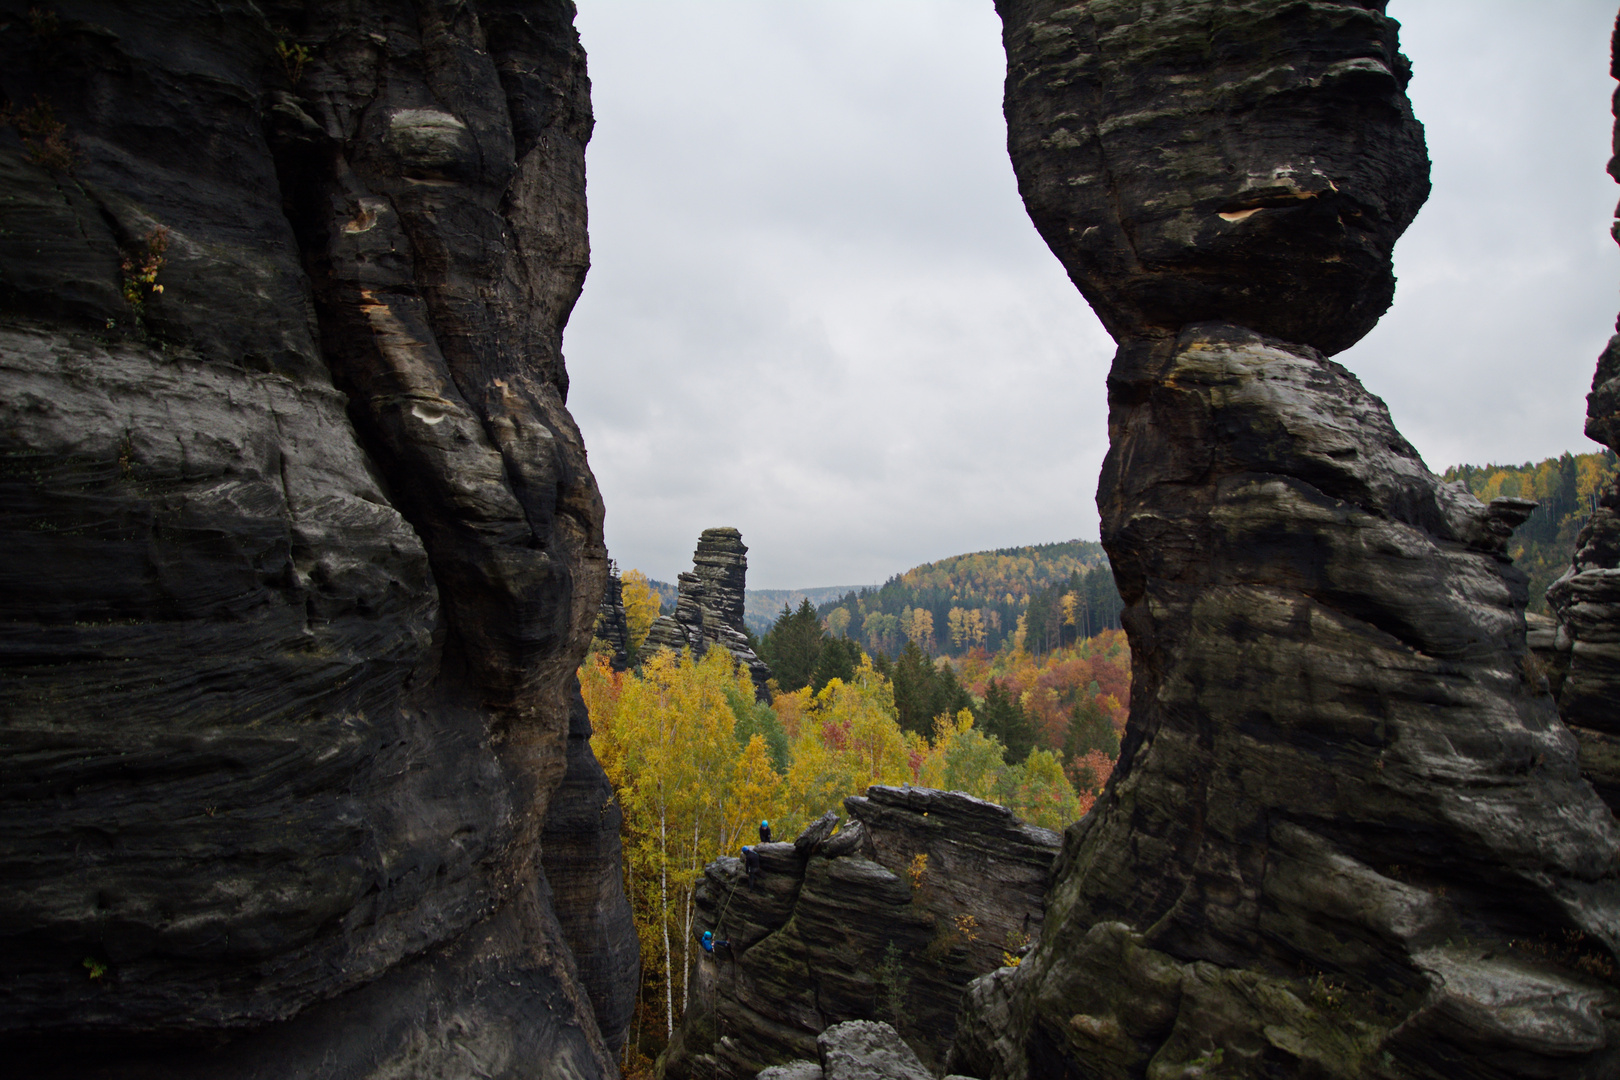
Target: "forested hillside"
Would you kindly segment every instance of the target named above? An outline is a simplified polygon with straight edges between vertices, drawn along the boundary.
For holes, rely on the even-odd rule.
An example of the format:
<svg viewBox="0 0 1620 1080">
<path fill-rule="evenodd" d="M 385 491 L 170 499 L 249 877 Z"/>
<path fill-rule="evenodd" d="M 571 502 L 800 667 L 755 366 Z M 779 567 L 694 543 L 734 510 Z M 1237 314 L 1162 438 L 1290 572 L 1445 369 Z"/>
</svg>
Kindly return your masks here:
<svg viewBox="0 0 1620 1080">
<path fill-rule="evenodd" d="M 1099 544 L 1074 542 L 963 555 L 915 569 L 815 610 L 812 590 L 799 590 L 797 608 L 785 602 L 757 645 L 773 672 L 768 703 L 757 701 L 749 675 L 721 648 L 700 658 L 658 650 L 627 672 L 611 671 L 606 653 L 586 659 L 579 676 L 595 734 L 591 742 L 623 806 L 626 884 L 641 942 L 644 968 L 630 1050 L 632 1072 L 663 1048 L 688 1004 L 695 885 L 709 859 L 736 851 L 764 819 L 784 838 L 871 783 L 912 784 L 962 791 L 1008 806 L 1024 820 L 1061 830 L 1088 810 L 1113 770 L 1128 713 L 1131 653 L 1118 624 L 1119 599 Z M 624 574 L 623 593 L 632 652 L 646 635 L 662 589 L 632 569 Z"/>
<path fill-rule="evenodd" d="M 1612 481 L 1617 467 L 1616 454 L 1606 451 L 1576 455 L 1567 452 L 1558 457 L 1520 465 L 1453 466 L 1442 475 L 1445 480 L 1463 482 L 1475 496 L 1486 502 L 1503 495 L 1537 500 L 1540 504 L 1527 521 L 1516 530 L 1507 552 L 1530 579 L 1529 610 L 1546 615 L 1545 589 L 1568 569 L 1578 533 L 1592 510 L 1595 494 Z"/>
<path fill-rule="evenodd" d="M 765 635 L 783 608 L 794 609 L 804 600 L 808 599 L 812 606 L 818 606 L 836 600 L 852 590 L 853 586 L 828 586 L 788 590 L 772 589 L 746 591 L 744 621 L 748 629 L 756 635 Z"/>
<path fill-rule="evenodd" d="M 818 607 L 818 613 L 833 637 L 847 637 L 870 652 L 896 656 L 910 641 L 928 654 L 961 656 L 980 648 L 993 654 L 1011 640 L 1042 653 L 1119 625 L 1120 601 L 1100 543 L 1077 540 L 967 554 L 919 566 L 893 577 L 876 589 L 864 588 Z"/>
</svg>

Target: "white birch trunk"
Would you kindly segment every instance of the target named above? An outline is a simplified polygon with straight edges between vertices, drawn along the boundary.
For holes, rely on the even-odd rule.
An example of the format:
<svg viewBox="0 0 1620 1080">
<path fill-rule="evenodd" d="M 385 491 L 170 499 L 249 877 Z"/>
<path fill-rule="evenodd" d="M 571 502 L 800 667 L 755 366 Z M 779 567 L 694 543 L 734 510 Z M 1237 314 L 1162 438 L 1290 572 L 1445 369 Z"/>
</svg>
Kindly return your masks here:
<svg viewBox="0 0 1620 1080">
<path fill-rule="evenodd" d="M 669 913 L 667 873 L 668 854 L 667 837 L 667 814 L 665 805 L 661 800 L 660 807 L 660 899 L 662 909 L 662 927 L 665 962 L 666 1012 L 666 1033 L 668 1038 L 673 1038 L 673 986 L 671 966 L 672 959 L 669 932 Z"/>
</svg>

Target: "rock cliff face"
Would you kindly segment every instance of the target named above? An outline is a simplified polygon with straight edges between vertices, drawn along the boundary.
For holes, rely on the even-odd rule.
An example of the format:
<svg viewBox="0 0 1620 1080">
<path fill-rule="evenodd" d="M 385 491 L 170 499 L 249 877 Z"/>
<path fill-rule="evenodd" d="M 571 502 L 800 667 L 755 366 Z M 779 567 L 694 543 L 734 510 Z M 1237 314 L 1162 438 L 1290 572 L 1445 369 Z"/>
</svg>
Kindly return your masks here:
<svg viewBox="0 0 1620 1080">
<path fill-rule="evenodd" d="M 592 126 L 584 64 L 567 1 L 248 3 L 5 3 L 0 48 L 5 127 L 0 140 L 0 508 L 5 580 L 0 608 L 0 1049 L 31 1076 L 600 1076 L 613 1074 L 636 939 L 617 887 L 617 839 L 612 816 L 578 810 L 602 790 L 578 721 L 574 678 L 603 590 L 602 506 L 566 401 L 560 335 L 587 268 L 583 150 Z"/>
<path fill-rule="evenodd" d="M 1603 492 L 1591 517 L 1579 535 L 1570 570 L 1548 590 L 1548 600 L 1559 625 L 1553 644 L 1553 680 L 1561 715 L 1580 741 L 1582 771 L 1612 808 L 1620 812 L 1620 485 Z M 1613 449 L 1620 446 L 1620 335 L 1614 336 L 1599 359 L 1588 401 L 1585 435 Z M 1620 183 L 1620 116 L 1617 112 L 1615 154 L 1608 165 L 1608 172 Z M 1617 23 L 1610 74 L 1620 80 L 1620 27 Z M 1620 243 L 1619 219 L 1610 231 Z"/>
<path fill-rule="evenodd" d="M 1504 499 L 1488 507 L 1434 477 L 1353 374 L 1324 357 L 1364 335 L 1391 298 L 1390 249 L 1427 193 L 1427 156 L 1404 92 L 1409 70 L 1381 4 L 1219 0 L 1000 1 L 1009 66 L 1005 100 L 1012 160 L 1033 221 L 1120 343 L 1109 380 L 1111 446 L 1098 492 L 1103 539 L 1116 572 L 1133 652 L 1131 718 L 1116 771 L 1092 813 L 1066 833 L 1040 942 L 1024 965 L 975 982 L 954 1053 L 957 1069 L 983 1076 L 1098 1077 L 1245 1076 L 1609 1076 L 1620 1068 L 1615 956 L 1620 940 L 1619 836 L 1612 816 L 1577 770 L 1577 750 L 1525 648 L 1525 580 L 1501 553 L 1528 504 Z"/>
<path fill-rule="evenodd" d="M 817 1035 L 842 1020 L 882 1020 L 893 1024 L 928 1064 L 938 1065 L 950 1045 L 963 988 L 973 977 L 996 968 L 1041 930 L 1043 890 L 1060 840 L 1051 831 L 1022 824 L 1006 809 L 959 793 L 879 786 L 844 801 L 852 819 L 837 833 L 830 813 L 794 842 L 760 845 L 762 872 L 751 890 L 739 859 L 727 857 L 708 865 L 697 895 L 699 935 L 706 929 L 728 943 L 698 965 L 695 1002 L 664 1061 L 666 1078 L 750 1078 L 764 1066 L 817 1057 Z"/>
<path fill-rule="evenodd" d="M 768 700 L 766 685 L 772 673 L 748 642 L 744 621 L 744 598 L 748 550 L 736 528 L 720 527 L 703 530 L 694 554 L 694 570 L 677 575 L 678 598 L 675 613 L 655 619 L 642 650 L 642 656 L 660 648 L 690 649 L 694 656 L 702 656 L 712 644 L 727 649 L 738 662 L 748 667 L 760 700 Z"/>
</svg>

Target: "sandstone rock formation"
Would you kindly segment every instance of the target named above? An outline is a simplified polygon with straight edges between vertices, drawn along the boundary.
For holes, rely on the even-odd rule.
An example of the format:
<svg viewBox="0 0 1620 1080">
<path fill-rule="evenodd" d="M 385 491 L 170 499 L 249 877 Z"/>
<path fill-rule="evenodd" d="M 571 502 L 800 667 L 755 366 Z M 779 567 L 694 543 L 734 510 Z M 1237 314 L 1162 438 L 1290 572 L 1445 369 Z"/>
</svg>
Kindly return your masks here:
<svg viewBox="0 0 1620 1080">
<path fill-rule="evenodd" d="M 727 649 L 738 662 L 748 667 L 760 700 L 768 700 L 766 685 L 771 675 L 768 667 L 749 644 L 744 622 L 744 594 L 746 586 L 747 550 L 737 529 L 728 527 L 707 528 L 700 536 L 694 555 L 694 571 L 680 573 L 677 578 L 678 596 L 675 613 L 655 619 L 642 648 L 642 656 L 655 649 L 690 649 L 694 656 L 702 656 L 712 644 Z"/>
<path fill-rule="evenodd" d="M 623 584 L 616 565 L 610 560 L 602 601 L 597 617 L 593 633 L 597 649 L 605 645 L 614 671 L 625 671 L 630 667 L 628 619 L 623 600 Z"/>
<path fill-rule="evenodd" d="M 703 958 L 697 972 L 695 999 L 664 1061 L 666 1078 L 751 1078 L 764 1066 L 817 1057 L 817 1036 L 830 1026 L 846 1020 L 883 1020 L 895 1025 L 924 1061 L 937 1067 L 950 1044 L 962 990 L 973 977 L 996 968 L 1041 930 L 1041 899 L 1059 842 L 1057 833 L 1020 823 L 1007 809 L 958 793 L 876 786 L 844 803 L 852 819 L 836 834 L 831 813 L 809 827 L 796 842 L 759 845 L 763 866 L 756 890 L 750 890 L 739 859 L 727 857 L 708 865 L 697 897 L 699 934 L 706 929 L 731 945 Z"/>
<path fill-rule="evenodd" d="M 1131 717 L 1117 768 L 1093 812 L 1066 832 L 1039 944 L 1023 964 L 975 982 L 954 1053 L 955 1068 L 984 1077 L 1246 1076 L 1401 1077 L 1609 1076 L 1619 1070 L 1620 839 L 1613 816 L 1577 772 L 1576 747 L 1525 650 L 1525 579 L 1503 556 L 1505 538 L 1529 509 L 1516 499 L 1487 506 L 1433 476 L 1354 375 L 1325 357 L 1364 335 L 1391 298 L 1390 249 L 1427 193 L 1427 156 L 1403 89 L 1410 71 L 1381 5 L 1244 0 L 999 1 L 1009 62 L 1005 99 L 1012 159 L 1031 218 L 1120 344 L 1109 379 L 1111 446 L 1098 492 L 1103 536 L 1123 598 L 1133 654 Z"/>
<path fill-rule="evenodd" d="M 0 513 L 6 581 L 0 603 L 0 1041 L 9 1068 L 29 1076 L 606 1076 L 623 1029 L 636 938 L 617 888 L 617 832 L 578 721 L 575 678 L 603 589 L 602 506 L 566 401 L 560 334 L 587 268 L 583 152 L 592 124 L 585 71 L 568 0 L 224 4 L 69 0 L 7 5 L 0 34 L 0 387 Z"/>
<path fill-rule="evenodd" d="M 1580 534 L 1570 570 L 1548 590 L 1547 597 L 1558 623 L 1552 651 L 1552 677 L 1561 715 L 1580 741 L 1581 770 L 1613 809 L 1620 813 L 1620 487 L 1619 483 L 1601 494 L 1597 507 Z M 1585 435 L 1613 449 L 1620 446 L 1620 336 L 1613 337 L 1599 359 L 1588 401 Z M 1607 170 L 1620 183 L 1620 115 L 1617 111 L 1615 151 Z M 1620 80 L 1620 27 L 1616 24 L 1610 74 Z M 1610 231 L 1620 243 L 1620 223 L 1618 219 Z"/>
</svg>

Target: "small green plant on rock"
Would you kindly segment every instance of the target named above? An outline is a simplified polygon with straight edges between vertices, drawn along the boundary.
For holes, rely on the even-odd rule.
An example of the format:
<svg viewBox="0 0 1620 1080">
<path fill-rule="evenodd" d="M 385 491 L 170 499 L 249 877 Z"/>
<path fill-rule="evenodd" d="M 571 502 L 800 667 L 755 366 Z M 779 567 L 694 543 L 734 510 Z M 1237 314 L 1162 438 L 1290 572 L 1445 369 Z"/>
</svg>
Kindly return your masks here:
<svg viewBox="0 0 1620 1080">
<path fill-rule="evenodd" d="M 1015 929 L 1008 932 L 1005 939 L 1005 948 L 1002 954 L 1005 967 L 1016 967 L 1021 964 L 1023 948 L 1030 942 L 1027 934 L 1020 930 Z"/>
<path fill-rule="evenodd" d="M 31 7 L 28 12 L 30 30 L 37 36 L 43 38 L 51 38 L 56 36 L 60 28 L 57 14 L 53 11 L 36 7 Z"/>
<path fill-rule="evenodd" d="M 164 226 L 158 226 L 134 249 L 127 250 L 121 265 L 123 278 L 122 295 L 138 318 L 144 316 L 146 296 L 163 293 L 163 286 L 157 283 L 158 272 L 164 266 L 170 231 Z"/>
<path fill-rule="evenodd" d="M 0 122 L 13 128 L 21 138 L 31 161 L 45 168 L 63 172 L 70 172 L 76 163 L 76 155 L 66 139 L 66 126 L 55 117 L 53 106 L 37 96 L 32 105 L 22 109 L 10 108 L 0 109 Z"/>
<path fill-rule="evenodd" d="M 311 51 L 302 45 L 281 40 L 277 42 L 276 52 L 288 80 L 295 86 L 300 82 L 305 65 L 312 57 Z"/>
<path fill-rule="evenodd" d="M 927 869 L 928 855 L 924 851 L 913 856 L 907 871 L 907 875 L 910 880 L 912 891 L 917 892 L 921 888 Z"/>
<path fill-rule="evenodd" d="M 88 970 L 88 976 L 91 981 L 100 981 L 106 976 L 109 970 L 108 966 L 93 957 L 85 957 L 81 965 Z"/>
<path fill-rule="evenodd" d="M 891 939 L 886 948 L 882 964 L 878 967 L 878 983 L 880 990 L 879 1007 L 887 1014 L 890 1023 L 898 1029 L 900 1025 L 900 1018 L 904 1014 L 910 979 L 905 971 L 899 949 Z"/>
<path fill-rule="evenodd" d="M 1346 988 L 1343 983 L 1329 978 L 1322 973 L 1318 973 L 1310 980 L 1307 990 L 1311 1003 L 1317 1008 L 1328 1011 L 1336 1011 L 1342 1007 L 1345 1001 Z"/>
</svg>

